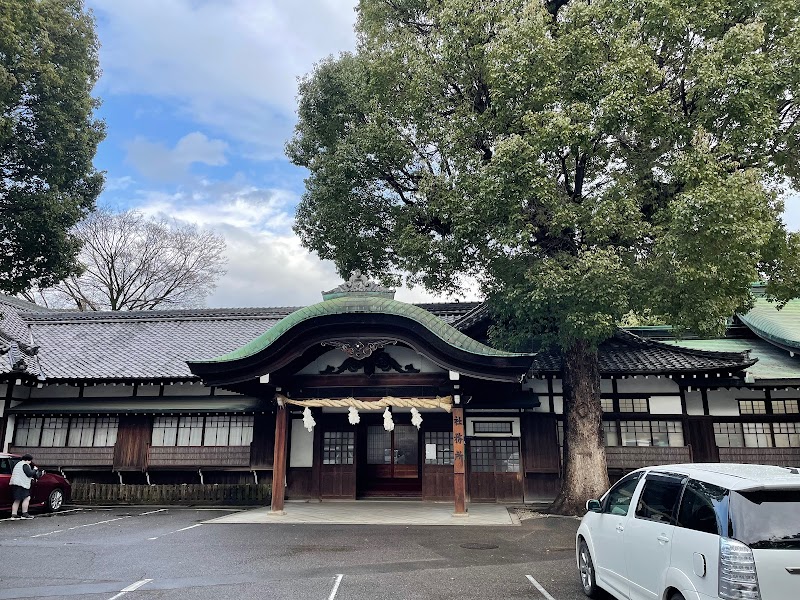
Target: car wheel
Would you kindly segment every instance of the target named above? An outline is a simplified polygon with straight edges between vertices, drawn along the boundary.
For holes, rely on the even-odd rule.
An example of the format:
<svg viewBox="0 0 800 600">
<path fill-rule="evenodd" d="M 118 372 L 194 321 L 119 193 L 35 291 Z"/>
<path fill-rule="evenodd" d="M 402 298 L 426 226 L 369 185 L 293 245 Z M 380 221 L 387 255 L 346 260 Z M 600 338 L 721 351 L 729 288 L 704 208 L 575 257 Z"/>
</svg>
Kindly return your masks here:
<svg viewBox="0 0 800 600">
<path fill-rule="evenodd" d="M 596 583 L 594 566 L 589 549 L 585 541 L 582 540 L 579 547 L 578 556 L 578 561 L 582 587 L 585 595 L 591 598 L 596 598 L 598 594 L 598 588 Z"/>
<path fill-rule="evenodd" d="M 64 497 L 63 492 L 59 489 L 54 489 L 49 495 L 47 501 L 47 509 L 52 512 L 58 511 L 62 508 L 64 501 Z"/>
<path fill-rule="evenodd" d="M 684 596 L 679 592 L 675 592 L 671 595 L 669 600 L 685 600 Z"/>
</svg>

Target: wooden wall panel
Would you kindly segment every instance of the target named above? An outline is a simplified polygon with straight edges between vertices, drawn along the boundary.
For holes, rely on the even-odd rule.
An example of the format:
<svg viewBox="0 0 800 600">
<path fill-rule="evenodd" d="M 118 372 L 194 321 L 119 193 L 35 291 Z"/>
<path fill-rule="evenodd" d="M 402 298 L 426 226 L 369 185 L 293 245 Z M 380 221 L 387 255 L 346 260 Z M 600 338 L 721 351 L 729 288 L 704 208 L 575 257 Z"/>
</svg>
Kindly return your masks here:
<svg viewBox="0 0 800 600">
<path fill-rule="evenodd" d="M 472 472 L 468 474 L 468 493 L 470 501 L 475 502 L 496 502 L 495 473 L 491 472 L 480 472 L 476 473 Z"/>
<path fill-rule="evenodd" d="M 255 469 L 272 468 L 273 464 L 275 427 L 275 414 L 255 415 L 254 422 L 253 441 L 251 445 L 250 466 Z"/>
<path fill-rule="evenodd" d="M 782 466 L 796 466 L 800 465 L 800 448 L 719 448 L 720 462 L 731 463 L 760 464 Z"/>
<path fill-rule="evenodd" d="M 452 501 L 454 497 L 454 475 L 452 465 L 424 465 L 422 477 L 422 499 L 425 501 Z"/>
<path fill-rule="evenodd" d="M 313 483 L 313 468 L 289 468 L 287 471 L 287 482 L 285 495 L 289 499 L 304 499 L 317 497 L 318 493 L 315 493 L 315 487 Z"/>
<path fill-rule="evenodd" d="M 320 469 L 320 496 L 323 498 L 331 498 L 352 499 L 356 499 L 356 474 L 355 465 L 322 465 Z"/>
<path fill-rule="evenodd" d="M 501 502 L 522 502 L 523 498 L 523 480 L 522 473 L 495 473 L 495 487 L 496 501 Z"/>
<path fill-rule="evenodd" d="M 695 462 L 705 463 L 720 462 L 720 455 L 715 440 L 712 420 L 708 419 L 697 419 L 689 418 L 686 420 L 685 443 L 692 448 L 692 456 Z"/>
<path fill-rule="evenodd" d="M 560 473 L 560 462 L 559 449 L 557 437 L 556 421 L 555 416 L 532 413 L 526 413 L 522 421 L 522 438 L 523 466 L 525 473 Z"/>
<path fill-rule="evenodd" d="M 114 447 L 91 447 L 87 448 L 75 447 L 36 447 L 10 446 L 9 453 L 22 455 L 29 454 L 34 457 L 34 463 L 38 466 L 51 469 L 63 468 L 104 467 L 111 469 L 113 461 Z"/>
<path fill-rule="evenodd" d="M 219 467 L 224 468 L 249 467 L 250 451 L 250 446 L 200 446 L 196 447 L 180 446 L 155 446 L 150 448 L 148 463 L 149 467 L 158 468 L 180 467 L 185 468 Z"/>
<path fill-rule="evenodd" d="M 116 443 L 114 449 L 114 455 L 113 466 L 114 470 L 129 470 L 144 471 L 147 467 L 148 449 L 151 441 L 152 431 L 152 417 L 145 415 L 126 415 L 119 417 L 119 425 Z"/>
<path fill-rule="evenodd" d="M 560 491 L 561 485 L 561 479 L 557 474 L 541 473 L 533 473 L 525 475 L 523 482 L 525 502 L 550 501 L 554 500 Z"/>
</svg>

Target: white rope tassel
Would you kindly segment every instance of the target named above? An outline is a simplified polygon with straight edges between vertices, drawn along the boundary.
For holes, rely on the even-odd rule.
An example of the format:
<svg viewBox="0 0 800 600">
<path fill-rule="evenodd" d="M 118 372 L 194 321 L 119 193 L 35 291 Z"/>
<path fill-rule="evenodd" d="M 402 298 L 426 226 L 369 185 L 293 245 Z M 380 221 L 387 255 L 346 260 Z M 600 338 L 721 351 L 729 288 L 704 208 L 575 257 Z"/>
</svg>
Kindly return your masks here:
<svg viewBox="0 0 800 600">
<path fill-rule="evenodd" d="M 303 411 L 303 423 L 305 428 L 310 432 L 311 432 L 316 424 L 315 420 L 311 412 L 310 408 L 306 406 Z"/>
<path fill-rule="evenodd" d="M 360 415 L 357 409 L 351 406 L 348 410 L 348 420 L 351 425 L 359 424 L 360 420 Z"/>
<path fill-rule="evenodd" d="M 411 423 L 419 430 L 423 420 L 422 416 L 416 408 L 412 407 L 410 411 L 412 416 L 411 419 Z"/>
<path fill-rule="evenodd" d="M 384 430 L 391 432 L 395 427 L 394 423 L 392 419 L 392 415 L 388 407 L 384 411 L 383 415 L 384 421 Z"/>
</svg>

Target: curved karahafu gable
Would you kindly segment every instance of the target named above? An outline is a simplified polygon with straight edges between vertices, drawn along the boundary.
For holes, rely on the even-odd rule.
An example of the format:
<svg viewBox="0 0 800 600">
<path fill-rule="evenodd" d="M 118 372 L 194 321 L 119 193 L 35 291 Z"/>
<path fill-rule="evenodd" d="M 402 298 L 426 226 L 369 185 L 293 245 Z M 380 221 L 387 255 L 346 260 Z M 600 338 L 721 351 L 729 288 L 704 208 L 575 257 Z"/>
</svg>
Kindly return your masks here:
<svg viewBox="0 0 800 600">
<path fill-rule="evenodd" d="M 191 371 L 209 384 L 220 385 L 243 382 L 281 369 L 314 345 L 341 347 L 346 352 L 370 351 L 370 344 L 377 348 L 387 344 L 401 343 L 409 346 L 443 368 L 481 379 L 501 381 L 518 381 L 527 373 L 533 358 L 533 354 L 517 354 L 494 349 L 467 336 L 423 308 L 394 300 L 392 290 L 379 289 L 373 284 L 359 286 L 354 276 L 347 284 L 324 294 L 326 301 L 294 311 L 256 339 L 234 351 L 210 360 L 186 361 Z"/>
</svg>

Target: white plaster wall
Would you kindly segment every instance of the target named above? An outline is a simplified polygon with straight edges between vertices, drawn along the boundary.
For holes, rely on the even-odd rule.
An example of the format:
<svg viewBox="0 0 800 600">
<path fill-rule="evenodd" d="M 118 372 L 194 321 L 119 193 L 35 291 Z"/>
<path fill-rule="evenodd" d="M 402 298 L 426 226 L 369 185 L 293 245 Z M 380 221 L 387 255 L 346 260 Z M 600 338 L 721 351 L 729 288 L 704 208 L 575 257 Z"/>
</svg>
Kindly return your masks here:
<svg viewBox="0 0 800 600">
<path fill-rule="evenodd" d="M 667 414 L 671 415 L 675 414 L 680 415 L 682 412 L 681 400 L 680 396 L 650 396 L 650 414 Z"/>
<path fill-rule="evenodd" d="M 200 383 L 194 384 L 185 383 L 183 384 L 164 385 L 164 396 L 210 396 L 210 388 Z"/>
<path fill-rule="evenodd" d="M 601 393 L 605 394 L 609 394 L 613 392 L 613 383 L 611 379 L 601 379 L 600 385 L 600 389 Z"/>
<path fill-rule="evenodd" d="M 6 384 L 0 384 L 0 398 L 5 398 L 5 397 L 7 393 L 8 385 Z"/>
<path fill-rule="evenodd" d="M 74 398 L 79 396 L 79 387 L 67 385 L 45 385 L 40 388 L 32 388 L 30 398 Z"/>
<path fill-rule="evenodd" d="M 720 416 L 739 416 L 739 411 L 738 402 L 732 390 L 724 389 L 719 390 L 710 390 L 707 392 L 709 411 L 709 415 Z"/>
<path fill-rule="evenodd" d="M 780 399 L 784 398 L 795 399 L 800 398 L 800 388 L 794 388 L 796 389 L 782 390 L 775 390 L 771 392 L 771 397 L 774 399 Z"/>
<path fill-rule="evenodd" d="M 388 346 L 383 349 L 398 362 L 401 367 L 411 364 L 422 373 L 442 373 L 443 369 L 425 357 L 410 348 L 402 346 Z M 345 353 L 338 349 L 334 349 L 325 353 L 298 372 L 298 374 L 307 375 L 318 375 L 329 366 L 339 367 L 348 357 Z"/>
<path fill-rule="evenodd" d="M 554 413 L 557 414 L 563 414 L 563 398 L 560 396 L 555 396 L 554 399 Z"/>
<path fill-rule="evenodd" d="M 548 383 L 546 379 L 530 379 L 525 381 L 522 385 L 522 390 L 531 390 L 540 395 L 546 395 L 548 392 Z"/>
<path fill-rule="evenodd" d="M 702 394 L 698 391 L 692 391 L 685 394 L 688 415 L 703 415 Z"/>
<path fill-rule="evenodd" d="M 12 398 L 23 399 L 28 399 L 30 396 L 31 388 L 27 386 L 19 385 L 15 385 L 12 392 Z"/>
<path fill-rule="evenodd" d="M 83 396 L 88 398 L 93 397 L 129 397 L 133 395 L 133 385 L 116 385 L 116 386 L 101 384 L 102 385 L 89 386 L 85 387 L 84 390 Z"/>
<path fill-rule="evenodd" d="M 235 392 L 220 388 L 214 388 L 214 395 L 217 396 L 240 396 L 241 394 Z"/>
<path fill-rule="evenodd" d="M 290 450 L 289 463 L 289 467 L 312 467 L 313 463 L 313 441 L 314 437 L 313 430 L 310 432 L 304 427 L 302 419 L 291 419 L 291 426 Z"/>
<path fill-rule="evenodd" d="M 619 393 L 640 393 L 649 395 L 663 393 L 679 393 L 680 388 L 672 379 L 663 377 L 649 376 L 645 379 L 644 375 L 635 377 L 637 378 L 617 379 L 617 388 Z"/>
</svg>

